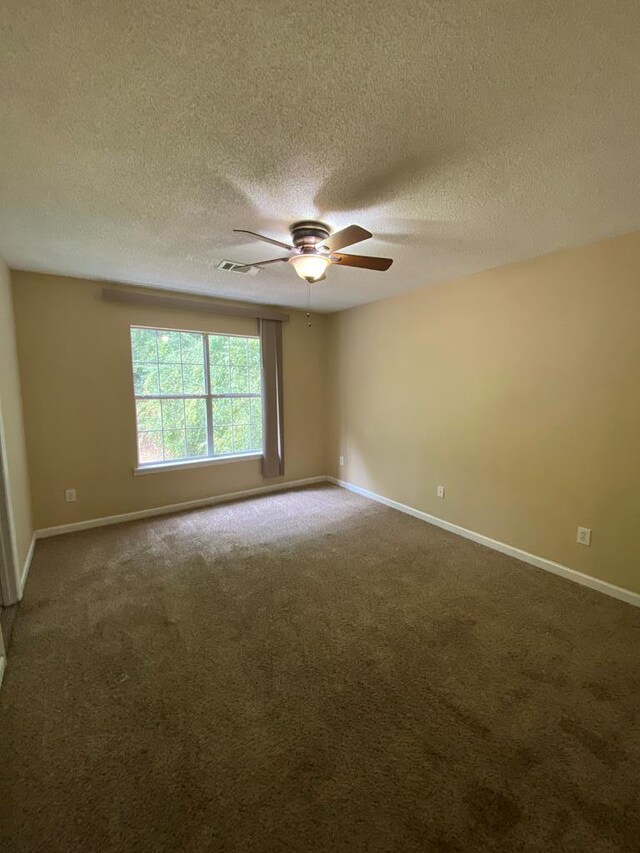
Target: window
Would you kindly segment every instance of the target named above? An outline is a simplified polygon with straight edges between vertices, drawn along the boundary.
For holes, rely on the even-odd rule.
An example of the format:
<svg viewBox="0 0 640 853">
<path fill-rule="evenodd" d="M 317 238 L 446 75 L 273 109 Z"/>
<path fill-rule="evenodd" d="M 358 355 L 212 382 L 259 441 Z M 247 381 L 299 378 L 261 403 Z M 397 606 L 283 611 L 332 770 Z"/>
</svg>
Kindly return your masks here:
<svg viewBox="0 0 640 853">
<path fill-rule="evenodd" d="M 260 338 L 219 335 L 182 331 L 130 327 L 137 426 L 138 462 L 140 466 L 260 452 L 263 447 Z"/>
</svg>

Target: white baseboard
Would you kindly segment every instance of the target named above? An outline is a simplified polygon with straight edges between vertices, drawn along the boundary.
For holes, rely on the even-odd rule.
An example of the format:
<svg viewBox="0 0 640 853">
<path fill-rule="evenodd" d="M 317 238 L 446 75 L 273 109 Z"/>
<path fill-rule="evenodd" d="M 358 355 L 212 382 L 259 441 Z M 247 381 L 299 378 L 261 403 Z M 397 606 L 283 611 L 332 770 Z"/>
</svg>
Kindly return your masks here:
<svg viewBox="0 0 640 853">
<path fill-rule="evenodd" d="M 327 477 L 323 475 L 297 480 L 267 485 L 245 490 L 168 505 L 115 515 L 97 518 L 36 530 L 35 535 L 37 539 L 47 538 L 53 536 L 131 521 L 160 515 L 169 514 L 185 510 L 209 506 L 258 495 L 295 488 L 327 481 Z"/>
<path fill-rule="evenodd" d="M 640 608 L 640 594 L 612 584 L 594 577 L 496 540 L 385 497 L 345 481 L 327 476 L 327 480 L 348 490 L 378 502 L 463 537 L 524 562 L 555 574 Z"/>
<path fill-rule="evenodd" d="M 28 553 L 23 566 L 19 584 L 19 588 L 18 592 L 19 598 L 21 601 L 25 586 L 32 560 L 36 542 L 37 535 L 34 531 Z"/>
</svg>

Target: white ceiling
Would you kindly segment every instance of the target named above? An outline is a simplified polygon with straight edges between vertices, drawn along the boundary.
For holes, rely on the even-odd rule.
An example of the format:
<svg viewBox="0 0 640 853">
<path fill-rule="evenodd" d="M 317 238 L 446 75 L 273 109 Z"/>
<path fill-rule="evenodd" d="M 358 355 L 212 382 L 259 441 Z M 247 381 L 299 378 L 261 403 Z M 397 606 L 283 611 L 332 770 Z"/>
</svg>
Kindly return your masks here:
<svg viewBox="0 0 640 853">
<path fill-rule="evenodd" d="M 316 310 L 340 309 L 467 273 L 640 228 L 640 53 L 640 2 L 629 0 L 352 0 L 326 5 L 280 0 L 146 0 L 0 0 L 2 24 L 0 62 L 0 253 L 12 267 L 162 286 L 288 306 L 306 305 L 305 285 L 288 265 L 276 265 L 253 278 L 216 271 L 219 260 L 254 261 L 278 255 L 279 249 L 232 234 L 232 227 L 261 231 L 283 240 L 293 220 L 320 216 L 335 229 L 354 222 L 377 235 L 352 251 L 390 256 L 396 261 L 387 273 L 333 268 L 312 293 Z"/>
</svg>

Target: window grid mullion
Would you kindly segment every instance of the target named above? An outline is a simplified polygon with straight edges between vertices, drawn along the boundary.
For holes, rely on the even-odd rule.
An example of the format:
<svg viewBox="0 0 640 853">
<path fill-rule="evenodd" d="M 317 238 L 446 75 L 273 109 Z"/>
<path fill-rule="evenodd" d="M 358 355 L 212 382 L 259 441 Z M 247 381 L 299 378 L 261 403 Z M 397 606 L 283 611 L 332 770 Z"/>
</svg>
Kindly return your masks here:
<svg viewBox="0 0 640 853">
<path fill-rule="evenodd" d="M 218 398 L 259 398 L 261 395 L 258 393 L 251 393 L 247 392 L 245 393 L 234 393 L 220 394 L 218 393 L 210 395 L 215 399 Z"/>
<path fill-rule="evenodd" d="M 202 400 L 206 399 L 206 396 L 202 394 L 187 394 L 183 395 L 136 395 L 134 399 L 144 401 L 156 400 L 160 401 L 165 400 L 188 400 L 195 399 Z"/>
<path fill-rule="evenodd" d="M 160 366 L 159 361 L 158 338 L 158 334 L 157 329 L 154 333 L 155 359 L 155 368 L 157 380 L 157 384 L 158 392 L 160 392 Z M 164 441 L 163 443 L 163 460 L 164 458 Z"/>
<path fill-rule="evenodd" d="M 184 397 L 185 389 L 184 365 L 185 367 L 183 356 L 182 343 L 183 337 L 182 333 L 179 333 L 180 357 L 180 371 L 182 391 Z M 185 412 L 185 453 L 186 451 L 186 410 Z"/>
<path fill-rule="evenodd" d="M 164 462 L 165 460 L 165 452 L 164 429 L 164 416 L 162 400 L 161 398 L 160 402 L 161 424 L 161 432 L 162 452 L 162 456 Z"/>
<path fill-rule="evenodd" d="M 215 454 L 213 427 L 213 408 L 210 383 L 210 364 L 209 341 L 209 335 L 202 335 L 203 342 L 204 362 L 206 405 L 207 450 L 208 456 L 213 457 Z"/>
</svg>

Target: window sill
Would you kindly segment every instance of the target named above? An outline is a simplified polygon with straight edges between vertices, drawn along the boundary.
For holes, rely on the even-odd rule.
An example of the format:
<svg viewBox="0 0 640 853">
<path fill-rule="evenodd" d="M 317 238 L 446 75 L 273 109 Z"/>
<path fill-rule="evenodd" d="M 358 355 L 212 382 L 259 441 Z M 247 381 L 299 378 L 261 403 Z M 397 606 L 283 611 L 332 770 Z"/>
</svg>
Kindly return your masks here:
<svg viewBox="0 0 640 853">
<path fill-rule="evenodd" d="M 183 460 L 172 462 L 157 463 L 139 466 L 133 469 L 134 476 L 156 473 L 164 471 L 185 470 L 200 467 L 227 463 L 235 461 L 245 461 L 261 459 L 263 453 L 247 453 L 245 454 L 236 454 L 212 458 L 189 460 Z"/>
</svg>

